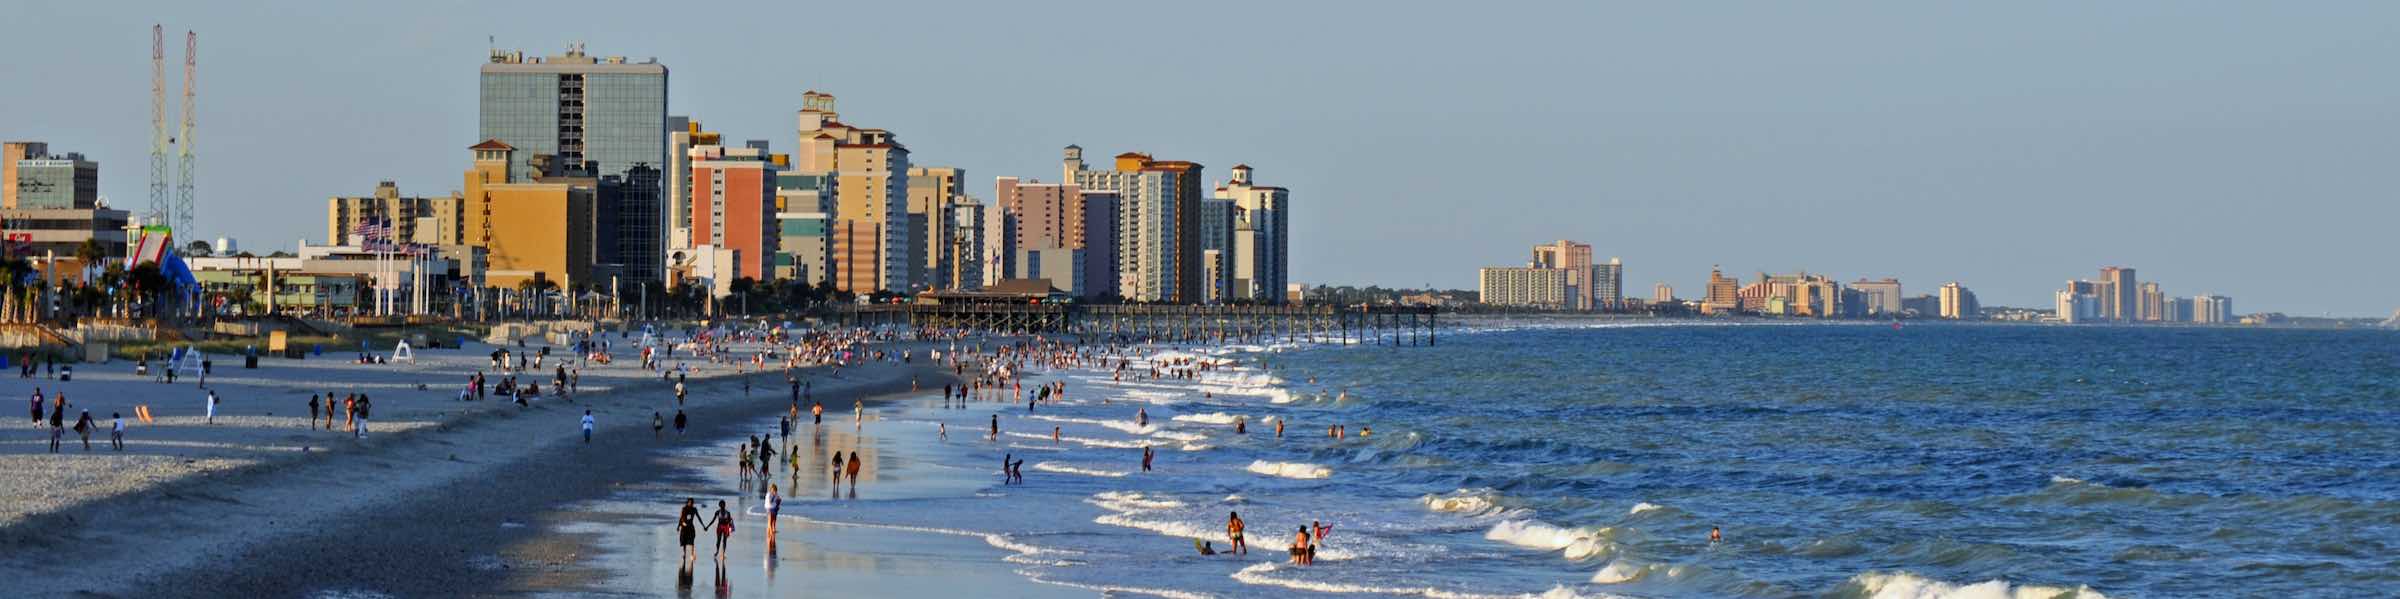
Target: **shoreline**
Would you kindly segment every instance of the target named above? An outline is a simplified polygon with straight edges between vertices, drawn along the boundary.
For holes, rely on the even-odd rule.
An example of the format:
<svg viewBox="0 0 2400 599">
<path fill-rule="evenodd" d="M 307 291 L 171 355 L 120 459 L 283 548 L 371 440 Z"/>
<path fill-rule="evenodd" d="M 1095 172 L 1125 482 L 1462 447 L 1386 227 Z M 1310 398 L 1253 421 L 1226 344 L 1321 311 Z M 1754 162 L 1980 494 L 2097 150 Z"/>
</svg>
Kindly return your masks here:
<svg viewBox="0 0 2400 599">
<path fill-rule="evenodd" d="M 465 551 L 464 517 L 478 511 L 532 509 L 525 502 L 622 482 L 625 454 L 647 450 L 651 443 L 618 443 L 616 450 L 586 450 L 577 435 L 578 410 L 590 408 L 599 419 L 595 440 L 637 439 L 648 421 L 640 411 L 673 411 L 668 384 L 630 363 L 598 368 L 633 375 L 604 390 L 585 390 L 572 401 L 548 397 L 520 410 L 496 395 L 478 403 L 417 405 L 442 416 L 401 430 L 381 417 L 360 446 L 290 453 L 215 472 L 182 476 L 29 516 L 0 530 L 1 562 L 29 575 L 14 590 L 30 596 L 88 595 L 105 596 L 297 594 L 349 582 L 406 581 L 440 565 L 441 556 Z M 777 383 L 741 402 L 742 374 L 717 364 L 698 363 L 704 374 L 692 376 L 691 431 L 705 436 L 741 420 L 740 414 L 783 410 L 787 388 Z M 826 366 L 794 371 L 821 384 L 819 400 L 908 387 L 907 369 L 873 363 L 844 368 L 840 379 L 830 379 Z M 474 588 L 467 577 L 408 587 L 427 594 L 447 595 Z M 401 404 L 377 409 L 378 415 L 410 413 Z M 438 381 L 465 372 L 425 373 Z"/>
</svg>

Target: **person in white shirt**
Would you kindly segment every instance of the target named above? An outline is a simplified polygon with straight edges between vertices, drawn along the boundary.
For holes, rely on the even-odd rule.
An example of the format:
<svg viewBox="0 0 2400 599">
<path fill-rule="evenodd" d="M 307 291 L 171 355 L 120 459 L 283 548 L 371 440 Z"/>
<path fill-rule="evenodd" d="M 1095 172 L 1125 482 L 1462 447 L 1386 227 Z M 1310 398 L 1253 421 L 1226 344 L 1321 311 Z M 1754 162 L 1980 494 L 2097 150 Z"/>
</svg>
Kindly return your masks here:
<svg viewBox="0 0 2400 599">
<path fill-rule="evenodd" d="M 595 424 L 595 420 L 590 410 L 587 409 L 581 419 L 581 428 L 585 444 L 590 443 L 591 438 Z"/>
<path fill-rule="evenodd" d="M 205 398 L 205 415 L 206 423 L 213 424 L 213 420 L 219 400 L 214 391 L 209 391 Z"/>
<path fill-rule="evenodd" d="M 123 447 L 122 440 L 125 427 L 121 414 L 112 412 L 112 431 L 111 438 L 112 448 L 117 451 L 122 451 Z"/>
</svg>

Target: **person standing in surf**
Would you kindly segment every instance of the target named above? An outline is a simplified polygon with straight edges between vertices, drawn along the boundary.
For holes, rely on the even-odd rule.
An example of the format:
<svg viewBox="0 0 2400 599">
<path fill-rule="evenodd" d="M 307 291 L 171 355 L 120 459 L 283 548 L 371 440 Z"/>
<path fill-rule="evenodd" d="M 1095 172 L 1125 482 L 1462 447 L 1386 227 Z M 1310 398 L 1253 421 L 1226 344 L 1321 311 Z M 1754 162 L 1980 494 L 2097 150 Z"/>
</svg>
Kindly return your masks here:
<svg viewBox="0 0 2400 599">
<path fill-rule="evenodd" d="M 1246 544 L 1244 540 L 1244 523 L 1237 512 L 1229 512 L 1229 521 L 1226 528 L 1230 543 L 1228 552 L 1246 555 Z"/>
</svg>

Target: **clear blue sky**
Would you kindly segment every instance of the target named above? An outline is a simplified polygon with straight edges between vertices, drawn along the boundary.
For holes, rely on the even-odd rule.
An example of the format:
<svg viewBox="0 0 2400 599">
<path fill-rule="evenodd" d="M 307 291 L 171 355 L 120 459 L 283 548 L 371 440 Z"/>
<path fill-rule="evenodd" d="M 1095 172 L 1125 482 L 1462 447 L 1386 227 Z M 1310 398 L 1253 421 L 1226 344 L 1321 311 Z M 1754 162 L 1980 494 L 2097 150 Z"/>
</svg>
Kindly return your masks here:
<svg viewBox="0 0 2400 599">
<path fill-rule="evenodd" d="M 679 3 L 337 2 L 277 3 L 22 2 L 0 24 L 0 80 L 8 81 L 0 138 L 44 140 L 102 161 L 104 196 L 138 212 L 146 203 L 150 24 L 166 24 L 174 63 L 186 28 L 200 32 L 200 232 L 266 251 L 322 236 L 324 199 L 396 179 L 404 192 L 439 194 L 456 188 L 475 129 L 476 72 L 492 35 L 500 45 L 548 55 L 579 39 L 595 54 L 658 58 L 672 69 L 671 110 L 733 137 L 789 146 L 801 92 L 836 93 L 845 121 L 896 131 L 920 164 L 965 167 L 986 200 L 994 175 L 1056 178 L 1058 148 L 1072 142 L 1104 156 L 1133 149 L 1206 164 L 1212 180 L 1247 162 L 1263 182 L 1294 189 L 1293 278 L 1296 282 L 1472 287 L 1475 266 L 1521 263 L 1534 243 L 1571 237 L 1627 262 L 1628 294 L 1643 296 L 1660 280 L 1696 295 L 1712 263 L 1738 274 L 1805 269 L 1850 278 L 1898 276 L 1914 294 L 1960 279 L 1990 304 L 2045 306 L 2060 283 L 2122 263 L 2176 295 L 2227 293 L 2241 311 L 2384 316 L 2400 305 L 2391 231 L 2400 220 L 2400 2 L 1744 3 L 1697 2 L 1565 3 L 1098 2 L 1030 7 L 1007 3 Z"/>
</svg>

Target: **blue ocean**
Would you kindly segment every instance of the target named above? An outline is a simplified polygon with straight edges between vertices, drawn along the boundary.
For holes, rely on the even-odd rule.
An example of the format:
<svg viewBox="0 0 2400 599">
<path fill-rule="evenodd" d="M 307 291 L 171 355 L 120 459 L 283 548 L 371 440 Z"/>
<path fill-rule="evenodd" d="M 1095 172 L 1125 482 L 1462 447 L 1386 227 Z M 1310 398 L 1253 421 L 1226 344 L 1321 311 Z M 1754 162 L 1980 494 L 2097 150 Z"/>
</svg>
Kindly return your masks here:
<svg viewBox="0 0 2400 599">
<path fill-rule="evenodd" d="M 1124 348 L 1137 361 L 1121 382 L 1104 369 L 1034 369 L 1027 382 L 1065 380 L 1068 400 L 1027 412 L 1022 401 L 946 410 L 918 401 L 875 424 L 902 432 L 946 423 L 950 441 L 885 451 L 990 483 L 973 492 L 795 509 L 809 519 L 982 536 L 1034 580 L 1115 593 L 1165 596 L 1682 597 L 2400 597 L 2400 334 L 2372 331 L 1939 325 L 1660 323 L 1447 329 L 1435 348 L 1353 345 L 1143 346 Z M 1332 526 L 1313 567 L 1287 564 L 1283 548 L 1312 521 Z M 1144 360 L 1221 360 L 1195 380 L 1147 379 Z M 1225 551 L 1225 521 L 1237 511 L 1248 525 L 1249 556 L 1200 555 L 1195 538 Z M 1002 454 L 1027 460 L 1025 485 L 999 484 Z M 1142 446 L 1159 451 L 1154 472 L 1139 471 Z M 998 440 L 982 438 L 994 413 L 1002 419 Z"/>
</svg>

